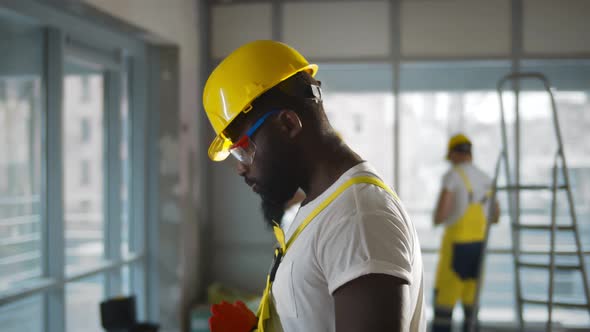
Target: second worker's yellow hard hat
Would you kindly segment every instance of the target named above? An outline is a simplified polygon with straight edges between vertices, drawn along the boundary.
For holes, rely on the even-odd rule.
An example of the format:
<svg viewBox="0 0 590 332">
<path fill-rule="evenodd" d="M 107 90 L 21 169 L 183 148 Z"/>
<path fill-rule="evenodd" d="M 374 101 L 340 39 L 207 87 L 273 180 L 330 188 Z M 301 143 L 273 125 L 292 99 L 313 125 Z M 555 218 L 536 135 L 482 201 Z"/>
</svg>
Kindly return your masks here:
<svg viewBox="0 0 590 332">
<path fill-rule="evenodd" d="M 447 161 L 449 158 L 449 156 L 452 150 L 459 145 L 466 144 L 472 144 L 471 141 L 466 135 L 462 134 L 456 134 L 449 139 L 446 157 Z"/>
</svg>

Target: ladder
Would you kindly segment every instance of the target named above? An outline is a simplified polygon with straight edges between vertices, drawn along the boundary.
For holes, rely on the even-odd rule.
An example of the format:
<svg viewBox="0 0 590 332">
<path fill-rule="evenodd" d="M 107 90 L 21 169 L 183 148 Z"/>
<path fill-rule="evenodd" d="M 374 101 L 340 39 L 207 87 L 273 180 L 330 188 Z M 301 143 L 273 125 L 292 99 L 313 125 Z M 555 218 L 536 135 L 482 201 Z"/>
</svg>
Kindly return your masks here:
<svg viewBox="0 0 590 332">
<path fill-rule="evenodd" d="M 524 317 L 524 305 L 543 305 L 547 307 L 548 318 L 546 324 L 546 331 L 553 331 L 553 307 L 587 310 L 590 316 L 590 292 L 588 282 L 588 275 L 584 264 L 584 260 L 571 188 L 561 135 L 556 105 L 549 81 L 542 73 L 516 72 L 505 76 L 498 82 L 497 89 L 500 99 L 502 148 L 496 164 L 491 199 L 495 203 L 498 191 L 505 191 L 508 195 L 508 207 L 510 218 L 516 304 L 519 331 L 524 331 L 525 325 Z M 541 82 L 550 99 L 554 134 L 557 144 L 552 170 L 552 183 L 527 185 L 521 183 L 520 174 L 520 138 L 519 90 L 521 80 L 536 80 Z M 551 191 L 550 223 L 544 224 L 520 223 L 521 212 L 520 195 L 521 191 Z M 554 285 L 555 271 L 579 271 L 583 286 L 585 302 L 580 303 L 554 300 Z M 522 268 L 543 270 L 549 273 L 549 282 L 546 298 L 535 298 L 524 296 L 521 284 L 521 273 Z M 503 96 L 504 86 L 510 82 L 515 93 L 515 106 L 514 173 L 514 179 L 511 175 L 507 129 Z M 549 249 L 540 251 L 522 250 L 520 240 L 522 234 L 527 231 L 540 231 L 549 232 Z M 557 224 L 557 191 L 565 191 L 570 220 L 569 224 Z M 557 233 L 568 232 L 573 233 L 575 249 L 567 251 L 556 251 L 556 239 Z M 480 305 L 481 282 L 483 278 L 478 278 L 478 282 L 472 316 L 470 320 L 470 332 L 476 331 L 478 313 Z M 548 263 L 531 262 L 523 259 L 522 255 L 543 255 L 548 256 Z M 556 263 L 556 256 L 573 256 L 577 257 L 577 263 L 571 264 Z M 499 186 L 500 168 L 503 163 L 505 174 L 505 185 Z M 491 223 L 488 221 L 484 243 L 484 250 L 487 249 Z M 480 267 L 479 276 L 483 274 L 486 256 L 484 253 Z M 494 208 L 492 203 L 489 208 Z M 491 209 L 489 215 L 493 215 Z"/>
</svg>

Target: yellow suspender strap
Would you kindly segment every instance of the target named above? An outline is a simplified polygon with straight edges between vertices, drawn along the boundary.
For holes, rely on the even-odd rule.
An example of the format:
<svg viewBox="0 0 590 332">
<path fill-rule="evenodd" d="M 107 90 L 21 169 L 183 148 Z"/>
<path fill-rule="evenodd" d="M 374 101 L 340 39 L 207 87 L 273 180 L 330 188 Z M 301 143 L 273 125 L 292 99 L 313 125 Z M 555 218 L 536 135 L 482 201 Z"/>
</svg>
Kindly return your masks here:
<svg viewBox="0 0 590 332">
<path fill-rule="evenodd" d="M 472 195 L 473 195 L 473 191 L 471 183 L 464 170 L 460 167 L 455 167 L 455 169 L 462 179 L 465 185 L 468 192 Z"/>
<path fill-rule="evenodd" d="M 277 258 L 277 252 L 275 252 L 275 259 L 280 259 L 285 255 L 287 251 L 300 234 L 313 220 L 321 212 L 343 192 L 351 186 L 355 184 L 367 183 L 375 185 L 385 190 L 389 193 L 396 199 L 399 199 L 393 190 L 392 190 L 378 178 L 369 176 L 360 176 L 349 179 L 341 185 L 312 211 L 297 228 L 286 244 L 285 241 L 285 235 L 281 228 L 277 225 L 273 226 L 273 230 L 281 251 L 282 256 Z M 272 281 L 270 275 L 267 278 L 267 282 L 257 311 L 258 323 L 256 332 L 264 332 L 264 321 L 270 317 L 270 291 L 272 287 Z"/>
<path fill-rule="evenodd" d="M 312 211 L 298 227 L 290 238 L 286 244 L 283 249 L 285 253 L 303 230 L 307 227 L 308 224 L 345 190 L 351 186 L 355 184 L 366 183 L 375 185 L 387 191 L 397 199 L 397 195 L 385 184 L 379 179 L 374 177 L 365 176 L 361 176 L 352 178 L 345 182 L 339 187 L 327 198 Z M 284 235 L 283 237 L 283 244 L 284 242 Z M 276 239 L 279 240 L 279 244 L 281 239 Z M 280 247 L 283 247 L 282 243 Z"/>
</svg>

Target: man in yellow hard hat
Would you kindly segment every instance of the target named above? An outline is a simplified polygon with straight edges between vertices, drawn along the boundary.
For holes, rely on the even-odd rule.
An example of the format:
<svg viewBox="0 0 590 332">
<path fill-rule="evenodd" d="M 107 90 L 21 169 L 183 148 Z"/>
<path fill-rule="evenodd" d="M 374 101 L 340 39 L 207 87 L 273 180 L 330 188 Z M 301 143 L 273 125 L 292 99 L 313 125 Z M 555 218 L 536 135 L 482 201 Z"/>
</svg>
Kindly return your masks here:
<svg viewBox="0 0 590 332">
<path fill-rule="evenodd" d="M 421 251 L 415 228 L 395 193 L 383 183 L 375 170 L 340 139 L 331 126 L 323 109 L 320 83 L 314 77 L 318 69 L 290 46 L 274 41 L 255 41 L 238 48 L 219 64 L 207 81 L 203 94 L 205 110 L 217 135 L 209 149 L 210 158 L 219 162 L 231 154 L 238 162 L 238 173 L 261 198 L 265 221 L 273 228 L 278 244 L 256 318 L 240 303 L 213 305 L 210 323 L 212 331 L 248 331 L 254 328 L 259 331 L 425 331 Z M 305 197 L 295 219 L 287 229 L 281 229 L 277 223 L 287 203 L 300 187 Z"/>
<path fill-rule="evenodd" d="M 445 224 L 445 231 L 441 247 L 435 284 L 433 332 L 450 332 L 452 328 L 452 313 L 457 300 L 462 302 L 465 317 L 463 331 L 469 331 L 481 259 L 483 254 L 483 241 L 485 237 L 486 223 L 486 206 L 489 201 L 491 185 L 491 179 L 472 163 L 472 144 L 469 138 L 463 134 L 458 134 L 450 138 L 448 145 L 446 158 L 451 164 L 451 169 L 444 175 L 442 186 L 434 216 L 434 225 Z M 499 207 L 495 201 L 495 213 L 491 218 L 492 222 L 497 222 L 499 214 Z"/>
</svg>

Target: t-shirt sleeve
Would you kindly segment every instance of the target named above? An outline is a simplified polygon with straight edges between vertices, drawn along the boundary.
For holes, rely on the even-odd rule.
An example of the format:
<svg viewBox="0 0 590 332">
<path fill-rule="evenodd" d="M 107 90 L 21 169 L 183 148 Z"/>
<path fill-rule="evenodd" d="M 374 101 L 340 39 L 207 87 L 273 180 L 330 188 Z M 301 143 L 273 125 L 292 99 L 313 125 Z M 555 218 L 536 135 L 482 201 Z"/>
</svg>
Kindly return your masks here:
<svg viewBox="0 0 590 332">
<path fill-rule="evenodd" d="M 325 229 L 320 236 L 318 243 L 317 257 L 319 265 L 327 281 L 330 294 L 341 286 L 361 276 L 369 274 L 382 274 L 391 275 L 411 283 L 411 279 L 413 256 L 413 241 L 407 225 L 403 220 L 401 215 L 388 212 L 359 213 L 348 218 L 337 221 L 331 221 L 331 225 Z"/>
<path fill-rule="evenodd" d="M 457 191 L 460 185 L 460 180 L 459 176 L 455 171 L 451 170 L 449 170 L 443 177 L 442 185 L 442 189 L 453 192 Z"/>
</svg>

